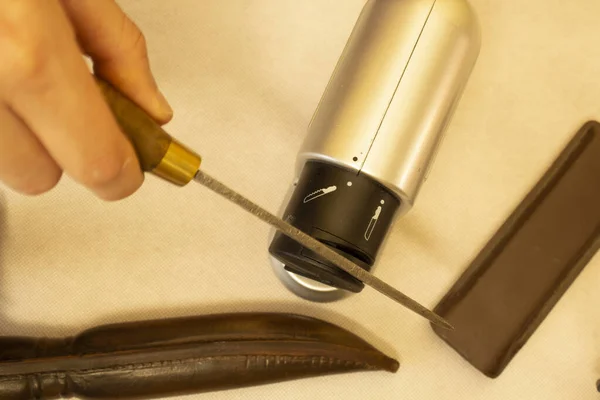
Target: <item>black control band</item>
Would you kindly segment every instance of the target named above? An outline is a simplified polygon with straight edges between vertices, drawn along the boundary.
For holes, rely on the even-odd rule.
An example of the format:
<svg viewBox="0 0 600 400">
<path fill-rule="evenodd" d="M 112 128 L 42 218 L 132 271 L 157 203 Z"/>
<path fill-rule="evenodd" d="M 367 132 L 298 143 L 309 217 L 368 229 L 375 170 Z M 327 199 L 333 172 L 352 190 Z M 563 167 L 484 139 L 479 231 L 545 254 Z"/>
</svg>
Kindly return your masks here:
<svg viewBox="0 0 600 400">
<path fill-rule="evenodd" d="M 305 165 L 283 217 L 294 226 L 335 250 L 369 272 L 401 202 L 386 188 L 367 176 L 339 166 L 323 162 L 311 161 Z M 284 235 L 277 233 L 274 238 L 269 249 L 270 253 L 285 265 L 285 269 L 296 274 L 318 281 L 324 284 L 353 292 L 360 292 L 364 286 L 361 282 Z"/>
</svg>

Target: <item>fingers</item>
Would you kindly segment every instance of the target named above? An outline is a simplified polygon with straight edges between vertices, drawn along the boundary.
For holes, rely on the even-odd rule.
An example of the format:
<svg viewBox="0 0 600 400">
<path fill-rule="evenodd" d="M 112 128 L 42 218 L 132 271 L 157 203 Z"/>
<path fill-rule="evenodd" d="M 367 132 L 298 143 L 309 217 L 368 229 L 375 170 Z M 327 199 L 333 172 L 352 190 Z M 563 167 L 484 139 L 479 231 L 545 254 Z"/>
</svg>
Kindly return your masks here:
<svg viewBox="0 0 600 400">
<path fill-rule="evenodd" d="M 95 74 L 109 81 L 144 109 L 159 123 L 166 123 L 172 118 L 173 112 L 166 100 L 159 90 L 150 69 L 145 39 L 142 33 L 137 27 L 123 12 L 113 0 L 61 0 L 74 27 L 80 44 L 85 52 L 93 58 Z"/>
<path fill-rule="evenodd" d="M 0 152 L 0 180 L 16 191 L 28 195 L 36 195 L 41 194 L 53 188 L 60 180 L 62 171 L 35 136 L 21 120 L 5 107 L 0 107 Z"/>
<path fill-rule="evenodd" d="M 57 0 L 21 0 L 9 3 L 11 11 L 0 16 L 0 21 L 8 35 L 3 35 L 0 41 L 0 53 L 7 56 L 0 67 L 0 94 L 13 112 L 20 117 L 39 140 L 49 154 L 66 173 L 104 199 L 115 200 L 129 196 L 142 185 L 143 178 L 135 153 L 130 143 L 119 129 L 98 88 L 92 78 L 83 60 L 67 17 Z"/>
</svg>

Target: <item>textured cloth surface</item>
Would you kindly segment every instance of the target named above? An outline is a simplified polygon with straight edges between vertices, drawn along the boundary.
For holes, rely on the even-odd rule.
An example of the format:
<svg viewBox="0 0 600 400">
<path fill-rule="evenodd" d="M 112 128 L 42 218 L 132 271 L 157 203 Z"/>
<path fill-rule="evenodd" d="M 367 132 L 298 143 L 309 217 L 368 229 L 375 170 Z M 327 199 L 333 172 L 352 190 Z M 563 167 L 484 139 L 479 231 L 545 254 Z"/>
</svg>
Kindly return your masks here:
<svg viewBox="0 0 600 400">
<path fill-rule="evenodd" d="M 436 336 L 425 321 L 372 290 L 333 304 L 315 304 L 299 299 L 286 290 L 271 271 L 267 249 L 271 229 L 198 185 L 176 188 L 149 176 L 143 188 L 128 200 L 104 204 L 65 178 L 54 192 L 30 199 L 4 190 L 0 194 L 1 215 L 0 266 L 0 328 L 3 335 L 68 335 L 101 323 L 233 311 L 290 311 L 322 318 L 351 329 L 402 362 L 398 374 L 362 372 L 188 397 L 220 400 L 280 398 L 290 399 L 343 398 L 349 399 L 596 400 L 595 383 L 600 373 L 600 254 L 595 257 L 499 379 L 489 380 L 465 362 Z M 482 22 L 482 53 L 429 176 L 414 209 L 394 226 L 375 272 L 379 277 L 432 308 L 548 166 L 585 120 L 600 119 L 599 1 L 515 0 L 470 0 Z M 146 33 L 153 70 L 176 115 L 167 130 L 204 155 L 204 170 L 276 213 L 293 176 L 294 159 L 314 110 L 365 0 L 173 0 L 120 0 L 120 4 Z"/>
</svg>

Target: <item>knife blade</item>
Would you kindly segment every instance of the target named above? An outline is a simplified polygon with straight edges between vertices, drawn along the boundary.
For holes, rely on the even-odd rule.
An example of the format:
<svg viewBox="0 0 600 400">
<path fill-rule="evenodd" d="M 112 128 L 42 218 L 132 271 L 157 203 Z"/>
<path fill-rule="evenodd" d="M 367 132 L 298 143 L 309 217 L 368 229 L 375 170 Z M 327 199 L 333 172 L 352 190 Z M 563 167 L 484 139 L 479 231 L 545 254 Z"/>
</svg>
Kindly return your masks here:
<svg viewBox="0 0 600 400">
<path fill-rule="evenodd" d="M 143 171 L 151 173 L 175 185 L 184 186 L 193 180 L 239 206 L 259 219 L 321 256 L 360 281 L 435 324 L 446 329 L 454 329 L 449 323 L 433 312 L 339 254 L 317 240 L 291 225 L 217 180 L 200 169 L 201 157 L 194 151 L 177 141 L 136 104 L 104 80 L 96 77 L 97 82 L 108 105 L 121 129 L 133 144 Z"/>
</svg>

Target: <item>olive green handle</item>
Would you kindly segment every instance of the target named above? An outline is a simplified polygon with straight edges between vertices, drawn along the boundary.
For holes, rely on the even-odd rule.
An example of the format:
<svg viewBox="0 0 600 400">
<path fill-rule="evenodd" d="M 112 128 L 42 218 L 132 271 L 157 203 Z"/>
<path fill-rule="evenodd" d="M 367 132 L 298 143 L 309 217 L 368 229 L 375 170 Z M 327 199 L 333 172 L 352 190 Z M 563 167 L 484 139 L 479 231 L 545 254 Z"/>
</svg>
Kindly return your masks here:
<svg viewBox="0 0 600 400">
<path fill-rule="evenodd" d="M 171 136 L 145 112 L 138 106 L 108 83 L 106 81 L 96 78 L 98 84 L 120 127 L 132 142 L 136 151 L 143 171 L 150 172 L 156 168 L 164 157 L 172 141 Z"/>
<path fill-rule="evenodd" d="M 201 163 L 201 157 L 193 151 L 187 148 L 173 138 L 153 119 L 140 107 L 110 84 L 102 79 L 94 77 L 104 97 L 123 133 L 128 137 L 134 148 L 138 157 L 141 169 L 145 172 L 150 172 L 167 180 L 172 183 L 182 186 L 192 180 Z"/>
</svg>

